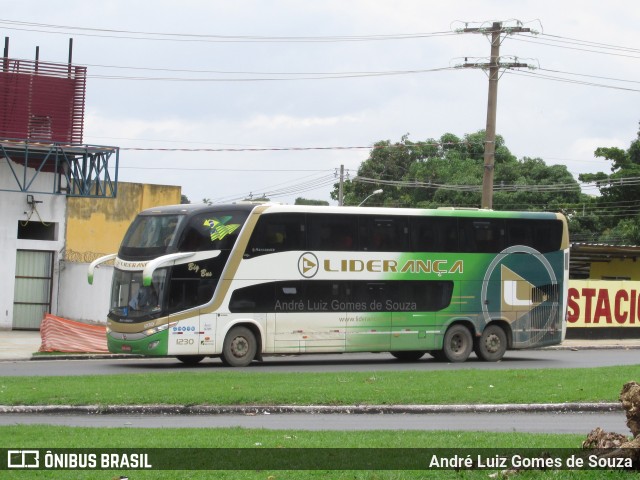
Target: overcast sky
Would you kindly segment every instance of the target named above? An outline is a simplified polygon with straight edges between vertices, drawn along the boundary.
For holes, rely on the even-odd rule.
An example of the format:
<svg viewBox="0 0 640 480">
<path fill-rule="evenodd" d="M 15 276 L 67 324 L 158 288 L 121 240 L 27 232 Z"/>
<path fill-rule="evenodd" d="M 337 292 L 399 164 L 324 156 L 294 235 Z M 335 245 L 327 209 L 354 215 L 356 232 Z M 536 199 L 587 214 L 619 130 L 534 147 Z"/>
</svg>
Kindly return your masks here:
<svg viewBox="0 0 640 480">
<path fill-rule="evenodd" d="M 514 156 L 542 158 L 547 164 L 564 163 L 576 178 L 579 173 L 609 171 L 610 164 L 592 156 L 598 146 L 616 146 L 626 149 L 637 134 L 640 117 L 640 5 L 638 0 L 580 1 L 384 0 L 180 0 L 28 1 L 0 0 L 0 33 L 9 39 L 9 57 L 33 59 L 38 45 L 41 61 L 67 62 L 69 38 L 73 38 L 73 64 L 88 66 L 84 144 L 121 146 L 119 179 L 123 181 L 178 185 L 193 203 L 203 200 L 228 201 L 267 193 L 275 201 L 291 203 L 299 196 L 327 201 L 341 163 L 352 177 L 369 154 L 368 147 L 380 140 L 398 141 L 406 133 L 413 142 L 438 137 L 448 132 L 461 136 L 485 128 L 488 82 L 483 70 L 452 68 L 465 60 L 487 62 L 490 51 L 489 39 L 481 34 L 454 33 L 457 28 L 489 26 L 495 20 L 514 27 L 517 22 L 540 33 L 506 36 L 499 51 L 506 61 L 522 61 L 538 68 L 506 71 L 499 81 L 497 130 Z"/>
</svg>

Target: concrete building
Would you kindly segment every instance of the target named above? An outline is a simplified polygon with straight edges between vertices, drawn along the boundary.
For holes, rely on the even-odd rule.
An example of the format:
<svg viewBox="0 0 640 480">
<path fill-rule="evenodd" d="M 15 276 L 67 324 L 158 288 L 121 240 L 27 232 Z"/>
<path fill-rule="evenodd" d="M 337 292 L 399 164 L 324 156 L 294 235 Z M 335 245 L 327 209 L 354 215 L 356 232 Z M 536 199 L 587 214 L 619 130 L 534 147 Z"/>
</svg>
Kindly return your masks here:
<svg viewBox="0 0 640 480">
<path fill-rule="evenodd" d="M 68 197 L 64 194 L 44 193 L 57 174 L 42 172 L 36 175 L 36 169 L 26 168 L 27 178 L 34 178 L 29 191 L 15 191 L 13 172 L 21 167 L 11 160 L 0 155 L 0 250 L 4 262 L 0 274 L 0 330 L 19 329 L 38 329 L 45 313 L 87 322 L 106 323 L 112 267 L 107 265 L 97 270 L 93 286 L 89 286 L 87 280 L 87 267 L 90 262 L 101 255 L 116 252 L 128 225 L 140 210 L 154 206 L 180 203 L 181 188 L 176 186 L 132 184 L 119 182 L 117 197 Z"/>
<path fill-rule="evenodd" d="M 69 45 L 69 64 L 9 58 L 9 39 L 5 38 L 4 55 L 0 64 L 0 251 L 3 265 L 0 271 L 0 329 L 38 329 L 45 313 L 68 317 L 77 321 L 106 322 L 111 274 L 108 267 L 98 272 L 96 286 L 89 290 L 86 279 L 88 263 L 105 252 L 116 252 L 127 227 L 138 211 L 152 206 L 180 203 L 180 187 L 117 183 L 119 152 L 118 147 L 83 145 L 87 68 L 71 64 L 72 40 Z"/>
</svg>

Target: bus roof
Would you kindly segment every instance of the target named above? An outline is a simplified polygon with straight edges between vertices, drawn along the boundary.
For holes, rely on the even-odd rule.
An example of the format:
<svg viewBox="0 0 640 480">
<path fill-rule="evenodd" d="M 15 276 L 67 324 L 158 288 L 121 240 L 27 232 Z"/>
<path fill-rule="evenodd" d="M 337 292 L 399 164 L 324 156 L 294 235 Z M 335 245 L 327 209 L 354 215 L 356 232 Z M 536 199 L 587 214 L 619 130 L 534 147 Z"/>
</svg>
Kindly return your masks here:
<svg viewBox="0 0 640 480">
<path fill-rule="evenodd" d="M 142 215 L 151 215 L 188 214 L 205 212 L 213 210 L 229 210 L 246 211 L 250 212 L 257 205 L 253 204 L 212 204 L 201 203 L 199 204 L 188 204 L 170 205 L 154 207 L 144 210 L 139 213 Z"/>
<path fill-rule="evenodd" d="M 190 214 L 217 210 L 250 212 L 256 209 L 262 214 L 291 212 L 302 213 L 356 214 L 365 215 L 397 215 L 420 216 L 430 215 L 435 216 L 487 218 L 523 218 L 542 219 L 563 218 L 562 214 L 547 212 L 521 211 L 502 211 L 481 209 L 446 207 L 435 209 L 378 207 L 336 206 L 290 205 L 271 203 L 234 203 L 232 204 L 185 204 L 153 207 L 140 212 L 143 215 Z"/>
</svg>

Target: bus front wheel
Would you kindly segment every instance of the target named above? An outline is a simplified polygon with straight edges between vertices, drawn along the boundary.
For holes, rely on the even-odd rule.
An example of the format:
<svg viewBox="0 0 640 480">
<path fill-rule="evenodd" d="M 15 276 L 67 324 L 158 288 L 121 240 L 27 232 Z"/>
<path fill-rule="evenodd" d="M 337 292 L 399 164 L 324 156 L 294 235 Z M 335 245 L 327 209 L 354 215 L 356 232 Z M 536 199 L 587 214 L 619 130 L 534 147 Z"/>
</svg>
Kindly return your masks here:
<svg viewBox="0 0 640 480">
<path fill-rule="evenodd" d="M 442 354 L 447 361 L 454 363 L 458 363 L 466 361 L 472 351 L 473 345 L 473 339 L 469 329 L 463 325 L 457 324 L 450 327 L 445 334 L 443 346 Z"/>
<path fill-rule="evenodd" d="M 228 333 L 224 341 L 222 355 L 221 359 L 225 365 L 236 367 L 243 367 L 249 365 L 254 359 L 257 352 L 257 344 L 255 336 L 247 327 L 234 327 Z"/>
<path fill-rule="evenodd" d="M 502 359 L 507 349 L 507 338 L 504 330 L 499 325 L 488 325 L 484 330 L 480 338 L 478 338 L 474 350 L 477 356 L 482 360 L 495 362 Z"/>
</svg>

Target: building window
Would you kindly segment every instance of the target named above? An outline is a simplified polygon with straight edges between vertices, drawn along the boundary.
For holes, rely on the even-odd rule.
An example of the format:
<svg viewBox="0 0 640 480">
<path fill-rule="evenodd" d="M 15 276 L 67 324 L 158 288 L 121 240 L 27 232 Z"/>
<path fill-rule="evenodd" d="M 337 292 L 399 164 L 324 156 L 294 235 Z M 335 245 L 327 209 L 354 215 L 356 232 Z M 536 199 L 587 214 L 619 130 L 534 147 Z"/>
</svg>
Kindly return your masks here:
<svg viewBox="0 0 640 480">
<path fill-rule="evenodd" d="M 24 222 L 20 221 L 18 223 L 17 239 L 54 241 L 56 240 L 57 223 L 53 222 L 48 223 L 31 221 Z"/>
</svg>

